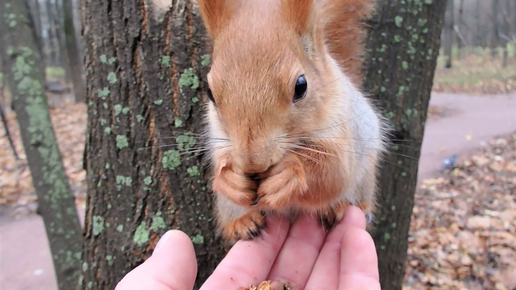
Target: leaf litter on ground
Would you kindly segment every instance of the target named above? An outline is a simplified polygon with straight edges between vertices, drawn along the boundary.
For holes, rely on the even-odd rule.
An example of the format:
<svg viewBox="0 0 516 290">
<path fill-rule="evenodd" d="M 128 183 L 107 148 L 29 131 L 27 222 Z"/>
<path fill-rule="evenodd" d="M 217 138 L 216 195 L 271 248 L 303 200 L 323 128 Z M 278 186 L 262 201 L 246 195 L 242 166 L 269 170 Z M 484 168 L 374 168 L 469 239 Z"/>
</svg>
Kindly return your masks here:
<svg viewBox="0 0 516 290">
<path fill-rule="evenodd" d="M 459 162 L 454 169 L 446 170 L 439 178 L 424 180 L 416 196 L 409 237 L 409 246 L 404 289 L 485 289 L 508 290 L 516 289 L 516 133 L 498 138 L 487 143 L 474 154 Z"/>
<path fill-rule="evenodd" d="M 87 117 L 85 104 L 80 103 L 78 104 L 67 104 L 51 108 L 50 113 L 59 148 L 61 153 L 66 173 L 69 179 L 70 185 L 76 199 L 76 203 L 80 208 L 84 208 L 86 191 L 85 172 L 82 167 L 82 161 L 85 138 L 86 123 Z M 19 156 L 20 160 L 16 161 L 6 136 L 4 127 L 0 125 L 0 168 L 2 168 L 0 176 L 0 205 L 24 206 L 37 200 L 32 181 L 28 165 L 21 140 L 19 129 L 15 113 L 11 112 L 7 114 L 7 121 L 12 138 Z"/>
</svg>

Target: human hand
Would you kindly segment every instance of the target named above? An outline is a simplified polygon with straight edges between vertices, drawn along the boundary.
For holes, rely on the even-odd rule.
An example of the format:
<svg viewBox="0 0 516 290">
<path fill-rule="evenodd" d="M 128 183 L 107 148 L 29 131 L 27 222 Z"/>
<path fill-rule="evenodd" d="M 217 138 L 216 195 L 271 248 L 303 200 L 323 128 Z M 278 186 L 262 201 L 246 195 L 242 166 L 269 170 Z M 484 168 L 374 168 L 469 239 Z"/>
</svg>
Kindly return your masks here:
<svg viewBox="0 0 516 290">
<path fill-rule="evenodd" d="M 262 237 L 252 241 L 238 241 L 201 288 L 201 290 L 222 289 L 234 289 L 256 285 L 265 280 L 286 280 L 300 289 L 326 289 L 330 290 L 345 289 L 380 289 L 377 258 L 373 240 L 365 230 L 366 222 L 365 216 L 357 207 L 351 206 L 347 211 L 343 220 L 328 234 L 326 240 L 324 231 L 315 218 L 301 216 L 290 228 L 288 220 L 277 217 L 270 217 L 267 222 L 267 232 L 262 232 Z M 169 231 L 160 240 L 152 256 L 144 263 L 132 271 L 119 283 L 116 290 L 142 289 L 169 290 L 189 290 L 193 288 L 197 270 L 194 248 L 188 236 L 179 231 Z"/>
</svg>

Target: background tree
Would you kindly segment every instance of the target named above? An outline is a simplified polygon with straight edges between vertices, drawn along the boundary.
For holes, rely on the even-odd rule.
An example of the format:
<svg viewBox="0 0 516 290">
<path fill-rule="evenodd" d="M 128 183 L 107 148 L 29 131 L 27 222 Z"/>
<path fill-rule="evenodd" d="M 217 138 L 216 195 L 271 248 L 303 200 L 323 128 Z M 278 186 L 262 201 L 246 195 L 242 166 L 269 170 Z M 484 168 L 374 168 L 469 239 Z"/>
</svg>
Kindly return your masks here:
<svg viewBox="0 0 516 290">
<path fill-rule="evenodd" d="M 499 14 L 499 0 L 492 0 L 492 4 L 491 17 L 492 24 L 491 47 L 492 51 L 491 52 L 493 59 L 497 56 L 498 51 L 497 51 L 499 44 L 499 20 L 498 22 Z"/>
<path fill-rule="evenodd" d="M 2 46 L 2 62 L 5 66 L 6 76 L 12 96 L 24 148 L 38 200 L 38 212 L 43 218 L 51 250 L 58 283 L 60 289 L 74 289 L 78 282 L 81 253 L 81 230 L 78 217 L 75 209 L 74 198 L 71 192 L 61 158 L 50 119 L 42 78 L 38 63 L 40 59 L 33 23 L 31 19 L 26 1 L 14 1 L 0 0 L 0 34 Z"/>
<path fill-rule="evenodd" d="M 446 10 L 445 18 L 444 39 L 444 53 L 446 57 L 446 61 L 445 68 L 452 68 L 452 55 L 453 51 L 452 49 L 453 45 L 454 27 L 454 0 L 447 0 L 446 3 L 447 3 Z"/>
<path fill-rule="evenodd" d="M 66 41 L 66 51 L 70 66 L 70 71 L 75 99 L 78 102 L 84 102 L 86 97 L 85 86 L 83 76 L 82 57 L 78 41 L 76 35 L 75 22 L 74 24 L 73 1 L 71 0 L 63 0 L 64 20 L 64 29 Z"/>
<path fill-rule="evenodd" d="M 193 150 L 202 153 L 198 147 L 206 88 L 203 81 L 211 61 L 204 28 L 194 1 L 181 0 L 177 1 L 109 0 L 104 1 L 84 0 L 82 4 L 86 84 L 88 109 L 88 130 L 86 156 L 88 195 L 85 223 L 85 241 L 83 252 L 83 289 L 113 289 L 118 281 L 130 270 L 149 257 L 160 236 L 171 228 L 181 229 L 191 237 L 196 249 L 199 267 L 198 281 L 204 281 L 217 264 L 224 253 L 220 240 L 214 233 L 211 199 L 200 157 L 185 152 Z"/>
<path fill-rule="evenodd" d="M 380 277 L 383 289 L 401 289 L 404 275 L 408 240 L 408 234 L 414 201 L 414 195 L 417 181 L 418 163 L 435 68 L 440 45 L 440 39 L 446 0 L 420 1 L 385 0 L 380 1 L 377 14 L 371 21 L 367 44 L 368 54 L 364 84 L 366 92 L 371 93 L 389 121 L 392 128 L 391 152 L 382 166 L 379 191 L 379 206 L 376 227 L 373 235 L 377 248 L 380 267 Z"/>
</svg>

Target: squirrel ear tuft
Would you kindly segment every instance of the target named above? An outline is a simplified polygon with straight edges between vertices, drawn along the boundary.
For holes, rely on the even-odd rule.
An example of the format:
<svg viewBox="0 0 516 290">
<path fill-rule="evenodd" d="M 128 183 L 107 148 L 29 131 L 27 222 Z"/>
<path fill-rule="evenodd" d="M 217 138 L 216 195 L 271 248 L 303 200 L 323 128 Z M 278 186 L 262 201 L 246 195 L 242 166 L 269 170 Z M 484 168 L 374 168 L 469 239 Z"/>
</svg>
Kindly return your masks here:
<svg viewBox="0 0 516 290">
<path fill-rule="evenodd" d="M 310 33 L 313 22 L 314 0 L 281 0 L 281 8 L 282 14 L 286 22 L 290 25 L 301 35 Z"/>
<path fill-rule="evenodd" d="M 201 14 L 205 25 L 208 32 L 212 38 L 216 38 L 221 29 L 228 23 L 234 12 L 235 0 L 199 0 L 198 3 Z"/>
</svg>

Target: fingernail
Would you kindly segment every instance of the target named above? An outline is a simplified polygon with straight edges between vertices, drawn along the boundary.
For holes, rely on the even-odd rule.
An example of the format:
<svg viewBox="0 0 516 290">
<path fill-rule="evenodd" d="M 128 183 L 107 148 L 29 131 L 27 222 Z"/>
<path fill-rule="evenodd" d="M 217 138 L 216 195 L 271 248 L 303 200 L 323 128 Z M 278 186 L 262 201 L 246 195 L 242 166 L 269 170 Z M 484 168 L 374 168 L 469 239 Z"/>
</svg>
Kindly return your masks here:
<svg viewBox="0 0 516 290">
<path fill-rule="evenodd" d="M 159 252 L 167 242 L 170 238 L 172 233 L 172 231 L 169 231 L 165 233 L 159 241 L 155 248 L 153 252 L 153 255 Z"/>
</svg>

